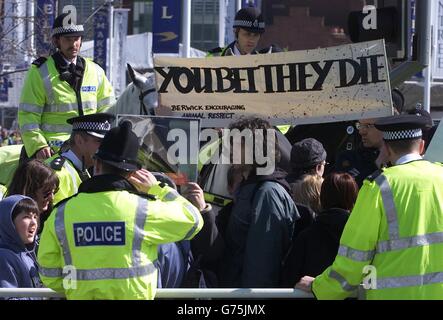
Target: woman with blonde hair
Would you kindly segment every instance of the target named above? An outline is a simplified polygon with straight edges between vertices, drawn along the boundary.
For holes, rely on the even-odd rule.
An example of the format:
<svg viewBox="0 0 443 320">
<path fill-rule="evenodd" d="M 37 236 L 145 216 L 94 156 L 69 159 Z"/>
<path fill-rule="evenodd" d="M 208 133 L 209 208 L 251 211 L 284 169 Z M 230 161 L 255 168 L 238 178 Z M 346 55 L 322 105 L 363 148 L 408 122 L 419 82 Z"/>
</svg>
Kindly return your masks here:
<svg viewBox="0 0 443 320">
<path fill-rule="evenodd" d="M 295 182 L 291 184 L 292 196 L 295 202 L 302 204 L 311 208 L 315 213 L 319 213 L 321 209 L 320 200 L 320 192 L 323 180 L 323 179 L 320 175 L 304 174 L 300 179 Z"/>
</svg>

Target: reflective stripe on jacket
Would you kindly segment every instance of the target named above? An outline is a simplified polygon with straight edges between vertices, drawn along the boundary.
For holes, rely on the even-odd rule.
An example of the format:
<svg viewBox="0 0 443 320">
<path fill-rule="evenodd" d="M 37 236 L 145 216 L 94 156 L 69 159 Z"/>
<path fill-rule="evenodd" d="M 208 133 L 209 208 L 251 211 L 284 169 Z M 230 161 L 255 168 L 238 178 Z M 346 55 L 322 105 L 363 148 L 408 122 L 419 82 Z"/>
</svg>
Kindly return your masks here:
<svg viewBox="0 0 443 320">
<path fill-rule="evenodd" d="M 420 160 L 384 169 L 383 173 L 371 180 L 365 180 L 353 210 L 342 235 L 338 254 L 333 264 L 314 280 L 313 291 L 318 299 L 342 299 L 349 296 L 362 281 L 365 275 L 363 270 L 369 265 L 374 267 L 364 281 L 369 285 L 369 279 L 373 280 L 371 289 L 366 291 L 366 299 L 442 299 L 443 295 L 443 206 L 443 165 Z"/>
<path fill-rule="evenodd" d="M 32 156 L 35 152 L 48 145 L 56 150 L 68 139 L 71 131 L 71 125 L 65 123 L 68 119 L 79 115 L 77 99 L 75 91 L 66 81 L 62 81 L 52 56 L 39 67 L 32 65 L 26 77 L 21 96 L 18 115 L 18 121 L 22 137 L 28 156 Z M 86 58 L 83 79 L 80 90 L 84 114 L 90 114 L 98 112 L 105 112 L 115 101 L 112 87 L 100 66 Z"/>
</svg>

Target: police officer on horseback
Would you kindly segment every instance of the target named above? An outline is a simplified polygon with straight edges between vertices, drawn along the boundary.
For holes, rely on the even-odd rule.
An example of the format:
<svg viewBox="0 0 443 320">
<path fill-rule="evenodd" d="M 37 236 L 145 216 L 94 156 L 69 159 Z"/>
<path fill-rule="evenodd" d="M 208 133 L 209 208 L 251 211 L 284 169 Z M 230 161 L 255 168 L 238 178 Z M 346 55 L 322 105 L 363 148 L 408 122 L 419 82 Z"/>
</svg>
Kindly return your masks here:
<svg viewBox="0 0 443 320">
<path fill-rule="evenodd" d="M 52 40 L 57 49 L 55 53 L 48 57 L 41 57 L 34 61 L 26 77 L 21 96 L 18 115 L 18 122 L 26 151 L 27 157 L 35 157 L 43 160 L 51 157 L 70 136 L 72 126 L 67 124 L 67 120 L 73 117 L 100 112 L 106 112 L 115 101 L 113 90 L 102 68 L 91 60 L 79 55 L 85 28 L 80 24 L 76 24 L 70 13 L 63 13 L 56 18 L 52 30 Z M 22 150 L 23 158 L 26 156 Z"/>
<path fill-rule="evenodd" d="M 208 56 L 223 56 L 238 55 L 255 54 L 259 53 L 256 48 L 262 34 L 265 30 L 265 23 L 262 15 L 259 10 L 254 7 L 248 7 L 240 10 L 236 13 L 233 28 L 236 40 L 227 46 L 223 48 L 218 47 L 209 51 Z"/>
</svg>

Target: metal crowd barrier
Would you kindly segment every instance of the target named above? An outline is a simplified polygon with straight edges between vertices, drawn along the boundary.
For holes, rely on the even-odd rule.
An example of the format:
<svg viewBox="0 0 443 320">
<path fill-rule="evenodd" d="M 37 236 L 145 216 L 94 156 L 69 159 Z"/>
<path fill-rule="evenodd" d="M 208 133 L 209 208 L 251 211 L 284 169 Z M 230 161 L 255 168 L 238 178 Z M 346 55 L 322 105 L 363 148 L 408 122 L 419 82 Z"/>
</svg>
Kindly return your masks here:
<svg viewBox="0 0 443 320">
<path fill-rule="evenodd" d="M 198 289 L 157 289 L 156 299 L 166 298 L 203 299 L 219 298 L 232 299 L 269 298 L 290 298 L 294 299 L 309 298 L 314 298 L 313 295 L 298 289 L 266 289 L 256 288 L 252 289 L 240 288 L 214 289 Z M 0 297 L 32 297 L 61 298 L 65 296 L 50 289 L 44 288 L 0 288 Z"/>
</svg>

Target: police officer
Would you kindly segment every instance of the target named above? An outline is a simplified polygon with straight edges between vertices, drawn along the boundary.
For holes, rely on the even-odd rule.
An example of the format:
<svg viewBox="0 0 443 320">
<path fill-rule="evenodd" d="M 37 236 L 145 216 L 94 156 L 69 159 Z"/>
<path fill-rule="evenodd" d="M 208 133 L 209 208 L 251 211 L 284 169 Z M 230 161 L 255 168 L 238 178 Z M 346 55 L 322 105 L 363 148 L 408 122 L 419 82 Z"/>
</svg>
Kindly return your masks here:
<svg viewBox="0 0 443 320">
<path fill-rule="evenodd" d="M 359 186 L 360 188 L 363 183 L 363 180 L 378 168 L 376 161 L 379 156 L 379 150 L 383 143 L 382 133 L 374 127 L 377 119 L 374 118 L 370 119 L 362 119 L 355 124 L 356 127 L 361 138 L 361 143 L 353 150 L 347 150 L 338 154 L 335 164 L 334 172 L 345 172 L 351 174 L 354 178 Z"/>
<path fill-rule="evenodd" d="M 233 25 L 235 37 L 236 40 L 224 48 L 216 48 L 209 51 L 208 56 L 220 56 L 239 55 L 254 54 L 259 53 L 256 49 L 258 43 L 261 35 L 265 30 L 265 23 L 262 14 L 254 7 L 241 8 L 236 14 Z"/>
<path fill-rule="evenodd" d="M 332 265 L 317 278 L 303 277 L 298 287 L 307 290 L 312 286 L 312 291 L 318 299 L 342 299 L 349 296 L 353 290 L 357 288 L 363 279 L 367 289 L 366 294 L 367 299 L 440 299 L 443 295 L 443 266 L 441 260 L 443 250 L 443 164 L 424 161 L 420 155 L 423 149 L 422 130 L 429 122 L 425 117 L 416 115 L 400 115 L 377 120 L 375 127 L 383 132 L 385 154 L 393 166 L 379 170 L 365 180 L 353 210 L 343 232 L 337 257 Z"/>
<path fill-rule="evenodd" d="M 265 33 L 265 23 L 262 15 L 258 9 L 252 6 L 250 7 L 240 9 L 236 14 L 233 25 L 233 30 L 236 40 L 224 48 L 217 47 L 209 51 L 207 56 L 230 56 L 234 55 L 236 56 L 252 54 L 282 52 L 281 48 L 274 44 L 260 50 L 256 49 L 262 33 Z M 286 134 L 292 126 L 290 125 L 279 125 L 277 127 L 281 133 Z"/>
<path fill-rule="evenodd" d="M 375 126 L 376 118 L 360 119 L 355 125 L 361 138 L 361 144 L 350 143 L 357 146 L 355 149 L 346 151 L 339 153 L 336 159 L 334 171 L 341 172 L 345 172 L 351 174 L 355 179 L 360 188 L 364 179 L 380 167 L 389 165 L 385 159 L 383 154 L 380 154 L 380 150 L 383 145 L 383 134 Z M 397 89 L 392 89 L 392 98 L 395 114 L 399 114 L 403 111 L 404 105 L 404 98 L 402 93 Z M 352 137 L 354 131 L 352 127 L 351 128 L 349 137 Z"/>
<path fill-rule="evenodd" d="M 106 111 L 115 101 L 112 87 L 101 67 L 89 59 L 79 56 L 84 30 L 83 25 L 70 24 L 68 13 L 63 13 L 56 18 L 52 30 L 52 41 L 58 50 L 48 58 L 42 57 L 34 61 L 26 77 L 21 96 L 18 115 L 18 121 L 27 157 L 34 156 L 38 159 L 46 159 L 59 149 L 62 143 L 70 137 L 71 126 L 66 124 L 66 120 L 76 116 Z"/>
<path fill-rule="evenodd" d="M 93 114 L 75 117 L 67 120 L 68 124 L 72 125 L 72 131 L 70 139 L 67 142 L 68 146 L 65 151 L 61 150 L 53 156 L 45 161 L 56 173 L 60 182 L 58 191 L 54 196 L 54 204 L 77 193 L 80 183 L 91 177 L 87 169 L 93 167 L 93 156 L 96 152 L 105 134 L 111 129 L 111 125 L 115 119 L 114 114 L 104 113 Z"/>
<path fill-rule="evenodd" d="M 140 168 L 137 158 L 139 147 L 139 140 L 132 130 L 130 123 L 126 121 L 109 131 L 105 136 L 95 156 L 94 171 L 95 175 L 81 184 L 78 194 L 59 203 L 48 219 L 42 234 L 38 255 L 41 279 L 46 286 L 58 292 L 62 292 L 70 299 L 154 299 L 157 285 L 157 272 L 153 263 L 157 258 L 157 245 L 192 238 L 202 229 L 203 222 L 199 210 L 172 189 L 158 182 L 150 172 Z M 72 283 L 68 280 L 70 275 L 75 279 Z"/>
</svg>

